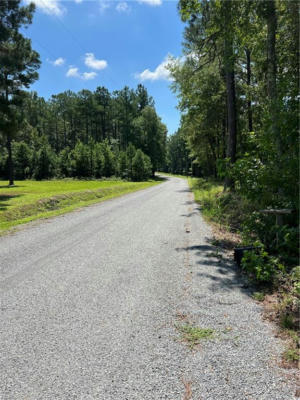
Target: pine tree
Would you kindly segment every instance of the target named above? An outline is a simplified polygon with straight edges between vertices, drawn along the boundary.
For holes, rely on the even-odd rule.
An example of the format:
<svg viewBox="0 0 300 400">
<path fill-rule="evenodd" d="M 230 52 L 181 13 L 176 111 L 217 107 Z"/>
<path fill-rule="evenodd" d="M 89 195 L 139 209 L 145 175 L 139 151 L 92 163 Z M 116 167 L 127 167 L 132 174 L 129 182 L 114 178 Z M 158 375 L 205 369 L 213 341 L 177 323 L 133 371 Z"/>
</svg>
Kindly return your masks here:
<svg viewBox="0 0 300 400">
<path fill-rule="evenodd" d="M 5 137 L 7 141 L 9 176 L 9 184 L 14 185 L 14 172 L 12 156 L 12 139 L 19 126 L 22 116 L 20 112 L 20 107 L 24 98 L 24 94 L 23 89 L 29 87 L 38 77 L 37 70 L 40 65 L 39 54 L 32 49 L 30 39 L 25 38 L 19 31 L 22 26 L 26 26 L 32 22 L 33 13 L 35 8 L 33 4 L 25 7 L 20 6 L 20 0 L 2 0 L 0 10 L 0 111 L 0 131 Z"/>
</svg>

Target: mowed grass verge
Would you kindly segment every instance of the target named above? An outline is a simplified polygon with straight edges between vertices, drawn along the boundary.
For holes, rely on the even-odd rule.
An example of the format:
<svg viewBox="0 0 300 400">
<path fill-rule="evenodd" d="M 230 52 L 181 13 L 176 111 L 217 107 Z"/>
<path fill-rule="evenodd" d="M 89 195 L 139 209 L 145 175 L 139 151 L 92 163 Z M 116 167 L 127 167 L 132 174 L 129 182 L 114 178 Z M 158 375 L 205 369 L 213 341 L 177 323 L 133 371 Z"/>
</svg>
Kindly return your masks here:
<svg viewBox="0 0 300 400">
<path fill-rule="evenodd" d="M 15 186 L 11 187 L 7 186 L 7 181 L 0 181 L 0 234 L 18 225 L 42 218 L 46 218 L 69 212 L 77 208 L 99 202 L 153 186 L 161 182 L 155 180 L 144 182 L 126 182 L 118 180 L 109 180 L 105 181 L 95 180 L 81 180 L 63 179 L 61 180 L 37 181 L 25 180 L 27 181 L 16 181 Z"/>
</svg>

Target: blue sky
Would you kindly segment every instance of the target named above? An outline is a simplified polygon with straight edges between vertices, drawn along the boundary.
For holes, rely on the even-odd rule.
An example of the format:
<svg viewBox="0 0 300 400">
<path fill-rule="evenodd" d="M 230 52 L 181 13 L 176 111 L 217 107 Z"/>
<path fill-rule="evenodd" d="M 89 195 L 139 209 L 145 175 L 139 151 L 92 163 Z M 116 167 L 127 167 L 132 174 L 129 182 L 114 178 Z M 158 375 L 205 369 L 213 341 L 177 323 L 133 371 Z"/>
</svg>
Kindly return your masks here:
<svg viewBox="0 0 300 400">
<path fill-rule="evenodd" d="M 169 53 L 178 58 L 181 54 L 182 33 L 184 26 L 179 17 L 177 9 L 177 1 L 171 0 L 108 1 L 102 0 L 31 0 L 36 3 L 37 8 L 32 25 L 25 32 L 26 36 L 32 38 L 32 47 L 40 53 L 42 65 L 39 71 L 40 79 L 30 88 L 46 98 L 54 94 L 67 90 L 79 91 L 84 88 L 93 90 L 98 86 L 105 86 L 111 91 L 122 88 L 126 85 L 135 88 L 139 82 L 143 83 L 155 100 L 157 111 L 168 128 L 170 135 L 178 128 L 180 116 L 176 108 L 177 100 L 169 88 L 170 82 L 164 63 Z M 30 0 L 23 0 L 27 4 Z"/>
</svg>

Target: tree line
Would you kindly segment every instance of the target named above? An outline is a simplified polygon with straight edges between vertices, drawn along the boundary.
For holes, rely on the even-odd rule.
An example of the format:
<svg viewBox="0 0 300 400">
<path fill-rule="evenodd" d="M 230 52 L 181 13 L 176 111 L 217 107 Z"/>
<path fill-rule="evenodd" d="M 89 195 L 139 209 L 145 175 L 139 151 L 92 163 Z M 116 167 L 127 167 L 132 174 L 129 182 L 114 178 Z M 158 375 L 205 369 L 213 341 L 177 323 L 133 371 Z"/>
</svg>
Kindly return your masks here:
<svg viewBox="0 0 300 400">
<path fill-rule="evenodd" d="M 174 146 L 174 142 L 185 141 L 194 172 L 201 176 L 225 177 L 226 186 L 258 199 L 264 198 L 266 203 L 298 209 L 298 190 L 297 186 L 299 169 L 298 136 L 299 74 L 299 34 L 298 1 L 266 0 L 238 1 L 202 0 L 181 0 L 178 5 L 181 17 L 186 24 L 184 35 L 184 46 L 185 58 L 184 62 L 171 64 L 170 69 L 174 80 L 173 89 L 179 96 L 179 107 L 182 113 L 181 127 L 174 137 L 169 138 L 169 146 Z M 177 152 L 173 153 L 173 169 L 182 162 L 181 173 L 186 169 L 187 157 L 180 145 Z"/>
<path fill-rule="evenodd" d="M 21 6 L 19 0 L 5 0 L 0 8 L 0 145 L 0 177 L 7 178 L 12 186 L 14 178 L 20 179 L 31 178 L 42 179 L 54 177 L 107 177 L 115 175 L 130 179 L 146 179 L 164 164 L 166 148 L 167 129 L 156 112 L 153 98 L 148 93 L 145 87 L 139 84 L 135 90 L 128 87 L 110 93 L 105 87 L 97 87 L 95 91 L 82 90 L 77 93 L 68 91 L 54 95 L 48 100 L 38 96 L 36 92 L 25 91 L 38 77 L 37 69 L 40 65 L 39 55 L 31 47 L 31 41 L 20 33 L 20 27 L 28 26 L 32 21 L 35 5 Z"/>
<path fill-rule="evenodd" d="M 252 233 L 252 243 L 257 237 L 270 247 L 278 247 L 278 235 L 287 252 L 296 254 L 299 216 L 298 182 L 299 174 L 299 7 L 298 1 L 268 0 L 225 0 L 179 0 L 178 9 L 182 20 L 185 24 L 183 49 L 185 57 L 179 62 L 171 63 L 169 67 L 174 81 L 172 86 L 179 98 L 179 108 L 182 114 L 180 130 L 168 140 L 168 156 L 171 160 L 171 172 L 182 173 L 191 172 L 199 176 L 223 179 L 232 199 L 233 194 L 249 204 L 247 211 L 248 221 L 243 229 Z M 261 214 L 260 209 L 290 209 L 292 214 L 283 217 L 283 226 L 275 226 L 275 216 Z M 187 154 L 183 149 L 182 143 L 186 144 Z"/>
</svg>

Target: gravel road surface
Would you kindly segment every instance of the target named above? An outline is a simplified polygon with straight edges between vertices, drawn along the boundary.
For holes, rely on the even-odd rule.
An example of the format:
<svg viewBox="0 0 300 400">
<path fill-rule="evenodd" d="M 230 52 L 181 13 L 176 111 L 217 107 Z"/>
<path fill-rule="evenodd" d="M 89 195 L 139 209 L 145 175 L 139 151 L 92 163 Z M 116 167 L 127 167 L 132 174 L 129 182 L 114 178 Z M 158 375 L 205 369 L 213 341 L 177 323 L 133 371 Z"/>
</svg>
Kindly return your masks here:
<svg viewBox="0 0 300 400">
<path fill-rule="evenodd" d="M 0 349 L 0 400 L 52 400 L 56 399 L 107 400 L 247 400 L 294 400 L 295 389 L 277 363 L 282 347 L 281 343 L 275 338 L 270 325 L 262 321 L 260 306 L 253 301 L 245 284 L 237 277 L 235 267 L 226 257 L 215 257 L 216 249 L 210 244 L 211 232 L 199 213 L 185 180 L 172 178 L 163 184 L 52 219 L 29 225 L 17 232 L 0 238 L 1 304 Z M 214 337 L 191 349 L 181 339 L 177 327 L 187 323 L 214 330 Z"/>
</svg>

